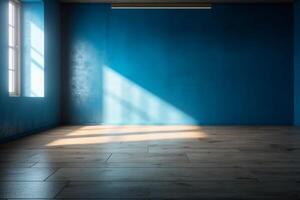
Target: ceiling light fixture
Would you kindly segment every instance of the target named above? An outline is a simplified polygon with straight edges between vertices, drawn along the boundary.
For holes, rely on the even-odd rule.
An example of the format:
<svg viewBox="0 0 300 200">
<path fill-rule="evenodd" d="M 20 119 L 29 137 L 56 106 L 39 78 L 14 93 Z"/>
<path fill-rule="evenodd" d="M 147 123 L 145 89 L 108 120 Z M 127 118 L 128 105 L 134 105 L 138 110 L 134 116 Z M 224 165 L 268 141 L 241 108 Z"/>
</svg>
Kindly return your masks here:
<svg viewBox="0 0 300 200">
<path fill-rule="evenodd" d="M 112 9 L 210 9 L 212 8 L 211 4 L 195 3 L 112 3 L 111 6 Z"/>
</svg>

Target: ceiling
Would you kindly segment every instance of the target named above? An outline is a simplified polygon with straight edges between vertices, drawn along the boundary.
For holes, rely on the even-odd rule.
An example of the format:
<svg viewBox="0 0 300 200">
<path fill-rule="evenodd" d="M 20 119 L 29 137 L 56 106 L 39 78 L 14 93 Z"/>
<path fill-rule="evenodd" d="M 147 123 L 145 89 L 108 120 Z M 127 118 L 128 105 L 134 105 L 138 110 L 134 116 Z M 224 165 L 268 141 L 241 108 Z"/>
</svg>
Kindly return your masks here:
<svg viewBox="0 0 300 200">
<path fill-rule="evenodd" d="M 189 2 L 210 3 L 282 3 L 287 2 L 289 3 L 294 1 L 292 0 L 188 0 L 190 1 L 178 0 L 60 0 L 61 2 L 72 3 L 76 2 L 77 3 L 122 3 L 165 3 L 169 2 L 174 3 L 185 3 Z"/>
</svg>

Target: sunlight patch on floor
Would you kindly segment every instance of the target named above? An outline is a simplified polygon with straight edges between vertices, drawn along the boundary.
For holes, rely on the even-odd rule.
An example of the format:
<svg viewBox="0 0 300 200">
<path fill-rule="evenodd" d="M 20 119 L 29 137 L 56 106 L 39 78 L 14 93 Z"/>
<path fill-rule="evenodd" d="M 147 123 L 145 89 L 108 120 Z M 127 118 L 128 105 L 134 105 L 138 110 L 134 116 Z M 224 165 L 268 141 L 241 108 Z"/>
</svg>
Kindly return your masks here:
<svg viewBox="0 0 300 200">
<path fill-rule="evenodd" d="M 115 126 L 111 127 L 103 126 L 90 126 L 86 127 L 73 127 L 70 129 L 63 129 L 66 131 L 61 133 L 67 136 L 60 139 L 57 139 L 47 144 L 47 146 L 77 145 L 92 144 L 99 144 L 121 142 L 134 142 L 168 140 L 188 139 L 201 138 L 205 138 L 207 137 L 206 133 L 202 131 L 196 126 Z"/>
</svg>

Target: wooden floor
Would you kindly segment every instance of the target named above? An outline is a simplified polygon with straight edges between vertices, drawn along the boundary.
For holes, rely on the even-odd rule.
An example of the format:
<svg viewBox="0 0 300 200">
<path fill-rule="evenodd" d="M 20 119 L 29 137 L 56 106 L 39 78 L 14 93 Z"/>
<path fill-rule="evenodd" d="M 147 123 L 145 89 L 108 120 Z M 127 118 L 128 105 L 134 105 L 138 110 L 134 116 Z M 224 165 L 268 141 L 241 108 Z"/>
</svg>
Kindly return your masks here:
<svg viewBox="0 0 300 200">
<path fill-rule="evenodd" d="M 209 127 L 187 126 L 68 126 L 51 130 L 8 143 L 0 145 L 0 198 L 15 199 L 23 198 L 34 199 L 87 199 L 91 198 L 100 199 L 189 199 L 283 199 L 287 200 L 300 199 L 300 128 L 288 127 Z"/>
</svg>

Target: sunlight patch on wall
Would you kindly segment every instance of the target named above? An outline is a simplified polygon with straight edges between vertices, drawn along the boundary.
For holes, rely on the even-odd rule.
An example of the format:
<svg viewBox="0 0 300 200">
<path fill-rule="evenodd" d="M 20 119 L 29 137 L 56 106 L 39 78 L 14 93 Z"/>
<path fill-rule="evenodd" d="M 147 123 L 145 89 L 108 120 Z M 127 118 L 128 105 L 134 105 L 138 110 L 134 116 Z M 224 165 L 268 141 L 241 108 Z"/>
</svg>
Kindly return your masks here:
<svg viewBox="0 0 300 200">
<path fill-rule="evenodd" d="M 103 123 L 106 124 L 196 124 L 196 121 L 191 117 L 172 105 L 133 82 L 107 66 L 103 67 Z"/>
</svg>

